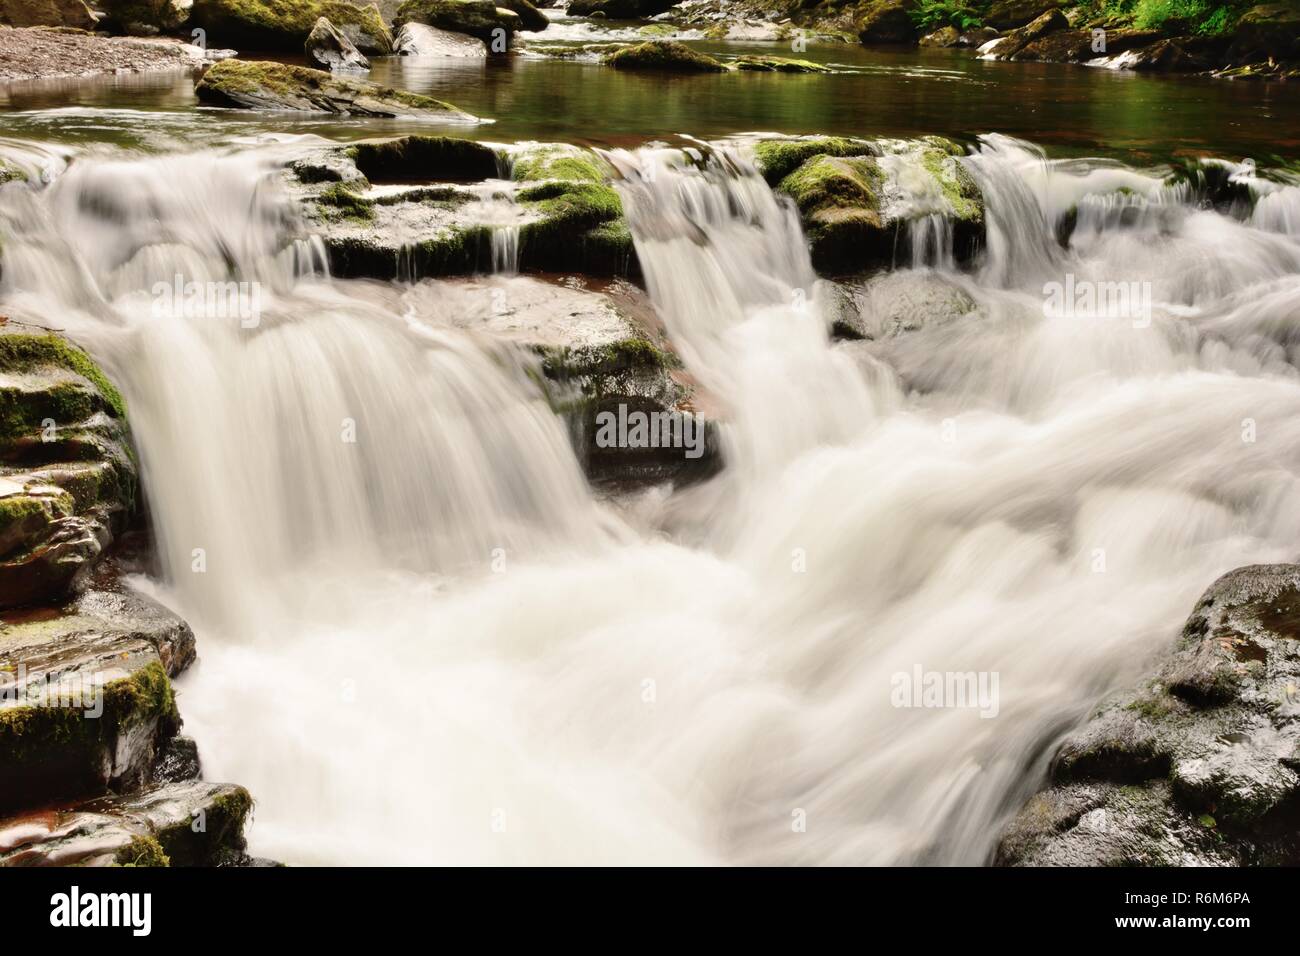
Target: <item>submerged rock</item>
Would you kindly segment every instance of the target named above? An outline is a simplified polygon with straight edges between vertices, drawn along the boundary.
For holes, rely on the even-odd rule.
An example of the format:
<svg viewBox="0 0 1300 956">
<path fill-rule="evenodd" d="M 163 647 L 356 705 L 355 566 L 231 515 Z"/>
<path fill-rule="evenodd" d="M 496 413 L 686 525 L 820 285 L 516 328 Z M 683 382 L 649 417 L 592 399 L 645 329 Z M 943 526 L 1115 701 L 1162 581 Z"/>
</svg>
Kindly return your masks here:
<svg viewBox="0 0 1300 956">
<path fill-rule="evenodd" d="M 384 55 L 392 52 L 392 38 L 384 18 L 375 3 L 364 4 L 333 0 L 193 0 L 190 24 L 206 30 L 208 44 L 255 50 L 299 51 L 317 19 L 325 17 L 361 51 L 368 54 Z"/>
<path fill-rule="evenodd" d="M 487 46 L 482 40 L 463 34 L 443 30 L 423 24 L 411 22 L 402 25 L 394 41 L 394 52 L 402 56 L 430 56 L 483 59 L 487 56 Z"/>
<path fill-rule="evenodd" d="M 209 104 L 245 109 L 297 111 L 379 117 L 422 117 L 450 123 L 477 124 L 477 118 L 449 104 L 424 96 L 381 86 L 367 81 L 332 75 L 326 72 L 267 61 L 225 60 L 211 67 L 196 86 L 196 95 Z"/>
<path fill-rule="evenodd" d="M 997 855 L 998 863 L 1020 865 L 1295 865 L 1300 863 L 1300 565 L 1265 565 L 1241 568 L 1219 578 L 1198 601 L 1175 648 L 1151 678 L 1105 702 L 1085 725 L 1064 739 L 1052 762 L 1048 787 L 1030 800 L 1004 833 Z"/>
<path fill-rule="evenodd" d="M 325 18 L 319 18 L 308 37 L 304 46 L 304 50 L 309 59 L 331 71 L 342 70 L 369 71 L 370 63 L 362 53 Z"/>
<path fill-rule="evenodd" d="M 245 846 L 243 831 L 253 806 L 252 797 L 241 786 L 194 781 L 152 788 L 129 796 L 99 798 L 62 809 L 28 813 L 0 821 L 0 866 L 214 866 L 243 861 Z"/>
<path fill-rule="evenodd" d="M 194 636 L 188 625 L 162 606 L 130 589 L 92 589 L 65 607 L 0 613 L 0 779 L 22 783 L 0 787 L 0 809 L 11 810 L 59 799 L 134 789 L 147 781 L 160 746 L 180 728 L 170 681 L 194 660 Z"/>
<path fill-rule="evenodd" d="M 88 356 L 59 335 L 16 330 L 12 324 L 0 328 L 0 548 L 0 608 L 59 599 L 85 585 L 95 562 L 124 526 L 135 508 L 136 470 L 122 397 Z"/>
<path fill-rule="evenodd" d="M 685 73 L 711 73 L 726 72 L 727 68 L 722 62 L 711 56 L 696 51 L 676 41 L 651 41 L 617 50 L 604 56 L 602 62 L 617 69 Z"/>
</svg>

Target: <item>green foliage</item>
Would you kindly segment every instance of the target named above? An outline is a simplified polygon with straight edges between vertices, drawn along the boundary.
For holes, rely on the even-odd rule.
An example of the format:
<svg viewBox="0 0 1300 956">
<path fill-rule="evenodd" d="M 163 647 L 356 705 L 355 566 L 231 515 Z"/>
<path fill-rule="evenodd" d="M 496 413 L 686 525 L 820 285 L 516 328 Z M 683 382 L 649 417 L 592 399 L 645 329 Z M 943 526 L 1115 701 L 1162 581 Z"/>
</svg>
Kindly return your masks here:
<svg viewBox="0 0 1300 956">
<path fill-rule="evenodd" d="M 1219 36 L 1230 32 L 1242 14 L 1253 5 L 1249 0 L 1190 0 L 1094 0 L 1084 5 L 1093 15 L 1091 19 L 1108 23 L 1129 23 L 1138 29 L 1166 31 L 1170 34 L 1195 34 L 1207 36 Z"/>
<path fill-rule="evenodd" d="M 919 30 L 929 32 L 948 26 L 964 31 L 982 25 L 983 21 L 982 17 L 988 4 L 966 2 L 966 0 L 917 0 L 916 4 L 907 12 Z"/>
</svg>

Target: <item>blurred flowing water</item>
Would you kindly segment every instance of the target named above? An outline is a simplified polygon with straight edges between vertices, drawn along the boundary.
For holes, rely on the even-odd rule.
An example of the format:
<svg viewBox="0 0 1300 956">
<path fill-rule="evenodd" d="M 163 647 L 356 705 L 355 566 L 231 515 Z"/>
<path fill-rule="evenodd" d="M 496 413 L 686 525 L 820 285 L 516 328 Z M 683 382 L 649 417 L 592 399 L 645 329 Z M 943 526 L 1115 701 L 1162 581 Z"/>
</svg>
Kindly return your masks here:
<svg viewBox="0 0 1300 956">
<path fill-rule="evenodd" d="M 923 311 L 905 332 L 839 345 L 827 334 L 835 291 L 814 276 L 795 213 L 756 174 L 742 148 L 610 150 L 651 299 L 689 373 L 718 399 L 727 467 L 709 483 L 612 502 L 589 491 L 562 428 L 525 369 L 455 327 L 456 298 L 444 283 L 384 284 L 331 279 L 276 180 L 277 146 L 150 158 L 90 154 L 64 168 L 58 151 L 28 150 L 27 161 L 52 169 L 49 186 L 0 188 L 4 314 L 65 329 L 94 353 L 126 393 L 166 577 L 147 585 L 195 624 L 202 660 L 180 683 L 181 706 L 210 778 L 245 783 L 259 800 L 251 850 L 292 863 L 980 863 L 989 860 L 1000 826 L 1038 782 L 1052 742 L 1173 639 L 1196 597 L 1217 574 L 1245 563 L 1294 559 L 1300 531 L 1300 255 L 1296 186 L 1227 163 L 1225 172 L 1262 196 L 1248 217 L 1211 209 L 1155 172 L 1108 161 L 1049 161 L 1030 144 L 994 135 L 965 160 L 988 200 L 988 249 L 971 272 L 927 253 L 887 278 L 905 292 L 939 285 L 969 298 L 968 312 Z M 998 712 L 894 707 L 892 676 L 915 669 L 999 674 Z M 176 276 L 261 283 L 258 325 L 160 311 L 153 289 Z M 1064 279 L 1150 283 L 1150 315 L 1045 316 L 1043 286 Z M 1124 187 L 1124 210 L 1084 197 L 1107 185 Z M 880 323 L 890 297 L 865 297 L 861 320 Z M 1062 248 L 1055 231 L 1065 216 L 1076 218 L 1073 243 Z"/>
</svg>

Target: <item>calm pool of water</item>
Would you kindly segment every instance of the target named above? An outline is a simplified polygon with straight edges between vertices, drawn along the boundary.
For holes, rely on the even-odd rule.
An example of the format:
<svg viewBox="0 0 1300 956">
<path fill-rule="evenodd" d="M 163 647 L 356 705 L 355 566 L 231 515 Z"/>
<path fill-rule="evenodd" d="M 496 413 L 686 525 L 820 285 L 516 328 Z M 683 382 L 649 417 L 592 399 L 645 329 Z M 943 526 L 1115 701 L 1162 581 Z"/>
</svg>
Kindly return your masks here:
<svg viewBox="0 0 1300 956">
<path fill-rule="evenodd" d="M 986 62 L 964 51 L 891 51 L 836 44 L 810 46 L 801 56 L 849 71 L 830 75 L 739 74 L 683 76 L 628 73 L 585 62 L 514 57 L 486 62 L 397 57 L 375 59 L 372 80 L 441 98 L 495 122 L 475 128 L 455 127 L 456 134 L 501 141 L 532 139 L 627 145 L 680 133 L 706 138 L 747 131 L 904 136 L 933 133 L 964 139 L 993 130 L 1033 141 L 1058 154 L 1114 154 L 1136 162 L 1193 154 L 1251 157 L 1262 163 L 1300 158 L 1300 86 L 1133 74 L 1066 65 Z M 74 142 L 107 141 L 150 148 L 174 148 L 201 138 L 220 141 L 269 132 L 308 132 L 343 139 L 411 131 L 448 130 L 425 123 L 255 114 L 198 108 L 190 76 L 179 73 L 16 85 L 0 91 L 0 135 Z M 692 46 L 726 55 L 748 52 L 791 53 L 784 45 L 700 43 Z"/>
</svg>

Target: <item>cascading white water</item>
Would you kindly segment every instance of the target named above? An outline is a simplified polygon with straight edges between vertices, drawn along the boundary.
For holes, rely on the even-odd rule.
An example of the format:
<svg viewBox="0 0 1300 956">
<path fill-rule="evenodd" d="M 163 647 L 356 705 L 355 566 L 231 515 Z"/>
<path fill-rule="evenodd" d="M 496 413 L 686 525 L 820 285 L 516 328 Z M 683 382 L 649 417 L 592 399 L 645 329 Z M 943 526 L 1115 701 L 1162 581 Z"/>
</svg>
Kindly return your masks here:
<svg viewBox="0 0 1300 956">
<path fill-rule="evenodd" d="M 1293 360 L 1300 250 L 1281 217 L 1245 222 L 1157 199 L 1158 177 L 1116 167 L 1050 163 L 1023 144 L 992 138 L 969 163 L 988 200 L 989 251 L 975 276 L 946 276 L 977 308 L 874 343 L 833 346 L 795 215 L 736 154 L 610 153 L 651 297 L 689 371 L 725 411 L 726 469 L 713 482 L 617 516 L 591 500 L 558 424 L 521 375 L 444 321 L 455 307 L 438 282 L 390 289 L 311 276 L 312 250 L 288 243 L 292 222 L 259 155 L 76 163 L 48 189 L 1 191 L 5 313 L 66 328 L 95 351 L 126 391 L 169 579 L 159 590 L 197 625 L 202 662 L 181 683 L 181 705 L 211 778 L 244 782 L 259 799 L 252 850 L 294 862 L 508 862 L 981 863 L 1036 775 L 1049 742 L 1174 636 L 1196 595 L 1221 571 L 1248 562 L 1292 559 L 1300 526 L 1300 386 Z M 266 289 L 257 328 L 157 313 L 148 290 L 175 275 L 261 279 Z M 1069 274 L 1151 281 L 1151 322 L 1043 316 L 1043 284 Z M 894 707 L 892 676 L 914 669 L 998 673 L 998 714 Z M 1081 208 L 1071 248 L 1055 245 L 1057 220 L 1104 177 L 1119 178 L 1166 209 L 1110 219 Z M 206 571 L 195 573 L 193 548 L 205 548 Z"/>
</svg>

